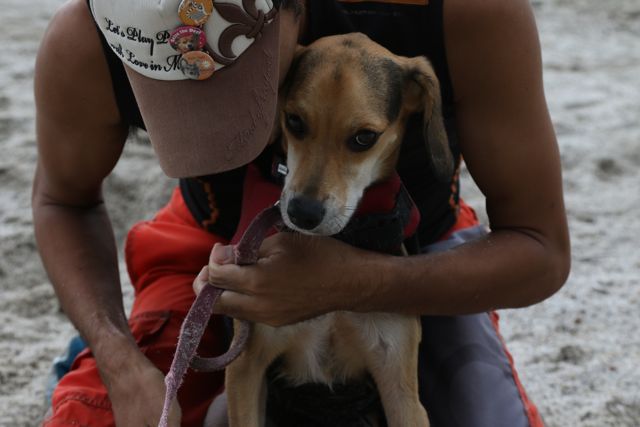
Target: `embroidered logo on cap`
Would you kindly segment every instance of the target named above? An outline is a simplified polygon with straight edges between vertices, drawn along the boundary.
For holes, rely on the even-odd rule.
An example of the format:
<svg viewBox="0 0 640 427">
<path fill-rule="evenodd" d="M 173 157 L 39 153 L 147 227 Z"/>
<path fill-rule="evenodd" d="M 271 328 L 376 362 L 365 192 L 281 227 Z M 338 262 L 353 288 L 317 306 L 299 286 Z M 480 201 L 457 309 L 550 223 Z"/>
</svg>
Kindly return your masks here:
<svg viewBox="0 0 640 427">
<path fill-rule="evenodd" d="M 277 13 L 273 0 L 129 0 L 125 1 L 107 0 L 90 0 L 93 14 L 109 45 L 125 64 L 146 77 L 162 80 L 182 80 L 191 78 L 194 74 L 191 61 L 182 61 L 182 55 L 191 51 L 203 51 L 210 56 L 216 71 L 232 64 L 260 37 L 265 25 L 271 24 Z M 189 27 L 193 29 L 179 31 L 181 27 Z M 183 66 L 188 68 L 188 72 L 183 72 Z M 202 32 L 202 36 L 197 35 L 198 30 Z"/>
</svg>

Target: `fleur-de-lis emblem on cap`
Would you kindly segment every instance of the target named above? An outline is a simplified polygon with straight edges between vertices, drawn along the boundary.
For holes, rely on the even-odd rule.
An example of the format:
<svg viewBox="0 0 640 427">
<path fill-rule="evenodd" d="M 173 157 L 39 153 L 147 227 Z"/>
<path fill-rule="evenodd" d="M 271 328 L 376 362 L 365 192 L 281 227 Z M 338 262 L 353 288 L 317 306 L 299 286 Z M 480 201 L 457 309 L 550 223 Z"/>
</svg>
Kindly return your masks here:
<svg viewBox="0 0 640 427">
<path fill-rule="evenodd" d="M 218 45 L 219 54 L 215 52 L 210 53 L 219 64 L 229 65 L 237 58 L 232 49 L 232 44 L 235 39 L 240 36 L 245 36 L 248 38 L 254 39 L 259 37 L 265 24 L 271 21 L 275 16 L 277 12 L 275 8 L 266 14 L 261 10 L 256 7 L 256 0 L 242 0 L 242 7 L 235 4 L 227 3 L 214 3 L 215 8 L 222 18 L 231 23 L 221 34 L 219 38 Z"/>
</svg>

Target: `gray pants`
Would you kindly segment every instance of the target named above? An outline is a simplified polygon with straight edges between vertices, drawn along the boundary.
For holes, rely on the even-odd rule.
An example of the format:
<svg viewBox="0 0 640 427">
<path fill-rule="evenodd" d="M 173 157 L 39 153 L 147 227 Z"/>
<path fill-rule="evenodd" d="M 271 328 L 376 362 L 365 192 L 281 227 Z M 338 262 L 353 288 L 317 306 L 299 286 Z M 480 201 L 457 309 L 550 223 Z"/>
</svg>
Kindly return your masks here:
<svg viewBox="0 0 640 427">
<path fill-rule="evenodd" d="M 498 427 L 543 426 L 534 407 L 525 405 L 526 399 L 514 376 L 514 370 L 490 314 L 484 313 L 475 315 L 455 316 L 422 316 L 422 341 L 420 345 L 419 374 L 420 397 L 428 412 L 433 427 Z M 424 253 L 441 251 L 478 238 L 487 233 L 485 227 L 479 226 L 457 232 L 449 239 L 423 248 Z"/>
</svg>

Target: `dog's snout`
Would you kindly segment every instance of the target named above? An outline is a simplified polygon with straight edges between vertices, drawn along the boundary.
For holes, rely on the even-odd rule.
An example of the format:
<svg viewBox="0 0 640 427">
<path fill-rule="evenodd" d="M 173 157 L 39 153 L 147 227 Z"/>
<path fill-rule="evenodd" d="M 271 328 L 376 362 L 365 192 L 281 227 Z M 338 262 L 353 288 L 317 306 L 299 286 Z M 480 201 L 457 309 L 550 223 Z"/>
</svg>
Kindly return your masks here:
<svg viewBox="0 0 640 427">
<path fill-rule="evenodd" d="M 311 230 L 317 227 L 321 223 L 326 211 L 323 203 L 308 196 L 300 195 L 302 196 L 297 196 L 290 200 L 287 209 L 287 213 L 292 223 L 298 227 L 305 230 Z"/>
</svg>

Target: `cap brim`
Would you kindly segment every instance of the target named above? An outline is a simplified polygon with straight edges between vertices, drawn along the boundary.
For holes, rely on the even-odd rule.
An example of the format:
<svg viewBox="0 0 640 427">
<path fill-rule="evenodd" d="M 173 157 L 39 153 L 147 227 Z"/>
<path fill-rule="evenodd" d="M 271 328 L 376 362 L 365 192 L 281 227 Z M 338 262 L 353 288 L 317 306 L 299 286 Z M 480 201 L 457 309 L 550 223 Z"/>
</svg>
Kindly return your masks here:
<svg viewBox="0 0 640 427">
<path fill-rule="evenodd" d="M 148 78 L 125 66 L 135 96 L 143 119 L 163 171 L 169 176 L 176 178 L 199 176 L 226 171 L 244 165 L 257 157 L 267 144 L 276 118 L 277 94 L 279 75 L 279 20 L 277 16 L 272 23 L 264 27 L 262 34 L 233 64 L 223 68 L 207 80 L 199 81 L 190 80 L 162 81 Z"/>
</svg>

